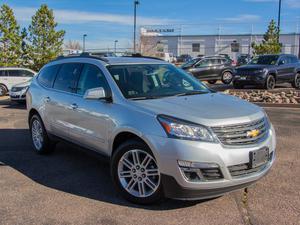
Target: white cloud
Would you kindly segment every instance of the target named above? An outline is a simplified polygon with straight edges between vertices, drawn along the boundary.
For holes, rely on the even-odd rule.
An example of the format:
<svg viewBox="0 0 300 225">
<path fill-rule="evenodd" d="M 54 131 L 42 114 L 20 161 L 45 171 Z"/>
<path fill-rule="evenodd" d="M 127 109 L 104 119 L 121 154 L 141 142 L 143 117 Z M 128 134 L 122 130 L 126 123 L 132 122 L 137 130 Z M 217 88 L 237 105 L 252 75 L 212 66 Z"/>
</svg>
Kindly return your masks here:
<svg viewBox="0 0 300 225">
<path fill-rule="evenodd" d="M 86 11 L 66 10 L 54 9 L 54 15 L 57 22 L 63 24 L 82 24 L 92 22 L 99 22 L 112 23 L 124 25 L 133 25 L 133 16 L 129 15 L 119 14 L 115 14 L 90 12 Z M 154 25 L 169 24 L 177 21 L 165 18 L 137 17 L 137 25 L 149 25 L 156 24 Z M 23 21 L 30 21 L 32 16 L 37 9 L 29 7 L 14 7 L 14 11 L 18 20 Z"/>
<path fill-rule="evenodd" d="M 242 15 L 238 15 L 234 17 L 220 18 L 217 19 L 219 20 L 229 22 L 255 22 L 259 21 L 261 17 L 257 15 L 249 14 L 240 14 Z"/>
</svg>

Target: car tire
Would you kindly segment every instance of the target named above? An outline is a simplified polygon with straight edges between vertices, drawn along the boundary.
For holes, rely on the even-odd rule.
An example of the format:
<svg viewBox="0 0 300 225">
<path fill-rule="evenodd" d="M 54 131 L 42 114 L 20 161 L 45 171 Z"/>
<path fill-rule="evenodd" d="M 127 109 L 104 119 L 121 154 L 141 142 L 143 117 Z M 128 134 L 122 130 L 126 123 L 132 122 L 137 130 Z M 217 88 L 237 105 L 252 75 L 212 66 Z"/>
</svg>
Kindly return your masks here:
<svg viewBox="0 0 300 225">
<path fill-rule="evenodd" d="M 268 75 L 265 83 L 265 89 L 270 90 L 274 89 L 276 85 L 276 80 L 274 76 L 272 75 Z"/>
<path fill-rule="evenodd" d="M 214 84 L 218 81 L 216 80 L 208 80 L 207 82 L 210 84 Z"/>
<path fill-rule="evenodd" d="M 134 203 L 141 204 L 151 204 L 159 201 L 163 199 L 163 193 L 161 181 L 161 175 L 158 168 L 155 158 L 148 146 L 144 143 L 142 141 L 133 139 L 134 140 L 129 140 L 119 146 L 114 153 L 111 160 L 111 175 L 113 183 L 116 188 L 123 197 L 129 201 Z"/>
<path fill-rule="evenodd" d="M 239 83 L 234 82 L 233 85 L 234 89 L 243 89 L 244 87 L 245 86 Z"/>
<path fill-rule="evenodd" d="M 298 89 L 300 89 L 300 73 L 297 73 L 295 76 L 294 81 L 292 83 L 292 87 Z"/>
<path fill-rule="evenodd" d="M 0 85 L 0 97 L 1 97 L 6 95 L 8 91 L 5 85 L 1 84 Z"/>
<path fill-rule="evenodd" d="M 44 154 L 52 152 L 55 148 L 55 143 L 50 140 L 47 133 L 43 123 L 40 117 L 36 114 L 30 118 L 30 131 L 32 143 L 33 147 L 35 151 L 36 152 L 40 154 Z"/>
<path fill-rule="evenodd" d="M 222 74 L 221 79 L 224 84 L 230 84 L 232 82 L 233 78 L 233 73 L 230 71 L 224 71 Z"/>
</svg>

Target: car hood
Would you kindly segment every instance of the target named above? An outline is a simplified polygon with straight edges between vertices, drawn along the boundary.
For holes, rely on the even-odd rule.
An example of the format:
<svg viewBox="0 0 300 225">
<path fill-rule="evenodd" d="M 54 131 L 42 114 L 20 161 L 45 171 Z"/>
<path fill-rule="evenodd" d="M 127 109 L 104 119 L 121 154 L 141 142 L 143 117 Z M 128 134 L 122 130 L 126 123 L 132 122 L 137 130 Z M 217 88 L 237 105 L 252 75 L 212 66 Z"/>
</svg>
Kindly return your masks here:
<svg viewBox="0 0 300 225">
<path fill-rule="evenodd" d="M 251 71 L 264 69 L 265 68 L 270 68 L 275 66 L 273 65 L 242 65 L 244 66 L 240 66 L 235 69 L 238 70 L 251 70 Z"/>
<path fill-rule="evenodd" d="M 14 87 L 25 87 L 30 86 L 31 82 L 31 79 L 30 81 L 23 82 L 15 85 L 12 86 Z"/>
<path fill-rule="evenodd" d="M 260 107 L 235 97 L 219 93 L 208 93 L 210 94 L 205 94 L 189 96 L 171 97 L 149 100 L 143 100 L 133 101 L 133 104 L 141 109 L 149 111 L 157 115 L 162 114 L 182 119 L 207 126 L 219 126 L 232 124 L 249 122 L 264 117 L 264 112 Z"/>
</svg>

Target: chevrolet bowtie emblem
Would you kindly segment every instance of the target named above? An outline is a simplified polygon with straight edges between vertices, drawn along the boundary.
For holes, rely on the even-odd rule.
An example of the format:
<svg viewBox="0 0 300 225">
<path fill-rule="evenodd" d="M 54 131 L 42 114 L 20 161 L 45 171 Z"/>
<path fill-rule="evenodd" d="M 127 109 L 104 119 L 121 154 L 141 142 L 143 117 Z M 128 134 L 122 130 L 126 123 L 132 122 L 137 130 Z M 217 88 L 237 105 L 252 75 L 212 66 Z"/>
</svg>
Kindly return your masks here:
<svg viewBox="0 0 300 225">
<path fill-rule="evenodd" d="M 260 130 L 255 129 L 247 132 L 247 137 L 252 137 L 252 138 L 256 137 L 260 134 Z"/>
</svg>

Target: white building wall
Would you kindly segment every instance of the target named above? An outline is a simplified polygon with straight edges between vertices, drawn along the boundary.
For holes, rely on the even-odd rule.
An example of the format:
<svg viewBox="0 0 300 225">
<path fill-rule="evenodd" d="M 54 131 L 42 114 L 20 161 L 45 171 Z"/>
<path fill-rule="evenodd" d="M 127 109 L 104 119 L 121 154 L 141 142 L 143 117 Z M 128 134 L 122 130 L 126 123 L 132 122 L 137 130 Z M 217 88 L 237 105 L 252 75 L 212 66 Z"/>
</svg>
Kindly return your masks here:
<svg viewBox="0 0 300 225">
<path fill-rule="evenodd" d="M 146 37 L 152 39 L 152 41 L 147 41 L 153 45 L 156 43 L 163 43 L 168 46 L 164 46 L 164 51 L 172 53 L 175 55 L 188 54 L 195 58 L 198 55 L 205 55 L 226 54 L 230 55 L 234 60 L 240 54 L 245 54 L 252 53 L 252 48 L 248 49 L 252 42 L 261 42 L 263 38 L 263 35 L 220 35 L 222 36 L 214 35 L 187 35 L 181 36 L 178 35 L 174 36 L 158 36 Z M 290 53 L 295 55 L 299 57 L 300 34 L 282 34 L 280 37 L 280 41 L 283 45 L 282 52 L 285 53 Z M 231 43 L 235 41 L 240 44 L 239 52 L 231 52 Z M 192 46 L 193 43 L 200 43 L 200 51 L 196 52 L 193 51 Z"/>
</svg>

